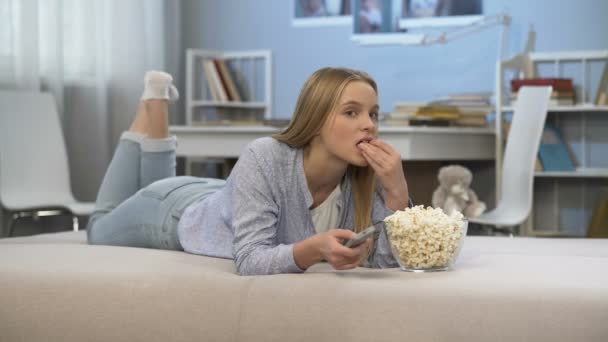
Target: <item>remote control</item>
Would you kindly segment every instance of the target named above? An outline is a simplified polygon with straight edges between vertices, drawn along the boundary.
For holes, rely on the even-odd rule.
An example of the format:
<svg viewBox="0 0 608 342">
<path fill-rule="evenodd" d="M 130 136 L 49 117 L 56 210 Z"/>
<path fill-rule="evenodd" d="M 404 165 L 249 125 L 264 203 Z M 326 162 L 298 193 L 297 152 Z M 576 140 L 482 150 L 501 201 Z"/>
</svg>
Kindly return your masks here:
<svg viewBox="0 0 608 342">
<path fill-rule="evenodd" d="M 364 242 L 375 233 L 376 229 L 374 226 L 370 226 L 363 231 L 357 234 L 354 238 L 347 240 L 343 241 L 343 245 L 350 248 L 356 247 Z"/>
</svg>

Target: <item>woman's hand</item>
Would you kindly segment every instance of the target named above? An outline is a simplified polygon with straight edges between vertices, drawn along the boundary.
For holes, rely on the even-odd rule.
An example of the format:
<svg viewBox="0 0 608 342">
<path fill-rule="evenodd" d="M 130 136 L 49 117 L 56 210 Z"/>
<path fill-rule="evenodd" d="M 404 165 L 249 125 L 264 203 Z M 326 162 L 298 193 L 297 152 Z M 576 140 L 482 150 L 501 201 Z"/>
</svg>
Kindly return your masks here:
<svg viewBox="0 0 608 342">
<path fill-rule="evenodd" d="M 313 265 L 321 261 L 326 261 L 332 265 L 336 270 L 343 270 L 355 268 L 365 261 L 373 244 L 372 237 L 368 238 L 365 242 L 358 246 L 351 248 L 343 246 L 342 241 L 353 238 L 357 235 L 353 231 L 342 229 L 333 229 L 326 232 L 317 234 L 305 240 L 299 242 L 294 245 L 294 259 L 297 265 L 304 270 Z"/>
<path fill-rule="evenodd" d="M 346 247 L 341 243 L 345 240 L 353 238 L 357 235 L 350 230 L 340 229 L 333 229 L 327 232 L 316 235 L 319 245 L 319 249 L 323 259 L 329 263 L 337 270 L 345 270 L 354 268 L 360 265 L 363 260 L 367 257 L 372 242 L 372 238 L 368 238 L 365 242 L 353 248 Z"/>
<path fill-rule="evenodd" d="M 358 146 L 361 151 L 363 156 L 378 176 L 380 181 L 387 196 L 387 206 L 393 210 L 403 210 L 408 204 L 409 195 L 408 188 L 404 173 L 400 154 L 390 145 L 378 139 L 374 139 L 368 143 L 360 143 Z"/>
</svg>

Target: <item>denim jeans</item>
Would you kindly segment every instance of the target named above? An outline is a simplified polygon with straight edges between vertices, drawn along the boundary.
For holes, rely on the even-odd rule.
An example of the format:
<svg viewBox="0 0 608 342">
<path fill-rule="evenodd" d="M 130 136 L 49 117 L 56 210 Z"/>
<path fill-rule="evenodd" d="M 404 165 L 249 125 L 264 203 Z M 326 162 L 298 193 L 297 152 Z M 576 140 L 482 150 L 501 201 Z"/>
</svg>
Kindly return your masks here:
<svg viewBox="0 0 608 342">
<path fill-rule="evenodd" d="M 148 151 L 142 149 L 142 143 L 136 139 L 131 139 L 123 134 L 101 185 L 96 202 L 96 208 L 87 225 L 87 237 L 90 244 L 126 246 L 175 250 L 182 250 L 177 232 L 177 225 L 184 210 L 193 202 L 201 200 L 224 186 L 224 180 L 185 176 L 175 177 L 175 141 L 166 140 L 166 146 Z"/>
</svg>

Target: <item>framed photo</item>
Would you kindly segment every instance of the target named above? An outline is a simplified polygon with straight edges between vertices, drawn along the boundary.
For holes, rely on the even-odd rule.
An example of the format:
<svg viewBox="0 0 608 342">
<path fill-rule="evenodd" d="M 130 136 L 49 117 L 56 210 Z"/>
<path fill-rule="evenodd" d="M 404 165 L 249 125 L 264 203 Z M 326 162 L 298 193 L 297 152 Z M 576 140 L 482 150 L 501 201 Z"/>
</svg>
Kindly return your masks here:
<svg viewBox="0 0 608 342">
<path fill-rule="evenodd" d="M 397 19 L 394 15 L 393 2 L 392 0 L 353 0 L 354 13 L 353 18 L 353 34 L 372 34 L 396 32 L 398 31 Z"/>
<path fill-rule="evenodd" d="M 401 18 L 399 21 L 399 28 L 402 30 L 409 30 L 417 28 L 433 28 L 451 26 L 459 26 L 468 25 L 482 19 L 483 15 L 482 6 L 482 0 L 402 0 L 401 11 Z"/>
<path fill-rule="evenodd" d="M 397 44 L 406 42 L 413 43 L 409 40 L 423 39 L 423 35 L 405 35 L 399 26 L 402 10 L 402 0 L 353 0 L 353 34 L 352 39 L 360 44 L 365 45 Z"/>
<path fill-rule="evenodd" d="M 352 25 L 352 19 L 351 0 L 292 0 L 292 9 L 293 17 L 292 22 L 293 26 L 298 26 L 302 27 L 311 26 L 348 25 Z"/>
<path fill-rule="evenodd" d="M 482 8 L 482 0 L 353 0 L 353 40 L 363 45 L 402 44 L 419 44 L 424 42 L 428 33 L 428 29 L 440 29 L 444 27 L 469 25 L 483 19 Z"/>
</svg>

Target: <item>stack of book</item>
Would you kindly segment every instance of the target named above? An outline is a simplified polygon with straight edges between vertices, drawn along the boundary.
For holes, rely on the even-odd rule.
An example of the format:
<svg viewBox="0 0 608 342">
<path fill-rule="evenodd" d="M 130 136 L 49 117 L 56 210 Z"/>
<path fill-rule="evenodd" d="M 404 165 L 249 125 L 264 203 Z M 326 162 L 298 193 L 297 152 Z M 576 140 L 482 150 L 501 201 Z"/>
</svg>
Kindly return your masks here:
<svg viewBox="0 0 608 342">
<path fill-rule="evenodd" d="M 445 98 L 434 101 L 429 104 L 433 105 L 448 106 L 457 108 L 459 114 L 458 118 L 452 120 L 450 124 L 458 126 L 469 126 L 482 127 L 487 125 L 487 114 L 493 111 L 493 107 L 491 103 L 492 92 L 480 92 L 478 93 L 474 93 L 452 94 Z"/>
<path fill-rule="evenodd" d="M 480 93 L 454 94 L 444 98 L 438 99 L 428 103 L 414 102 L 401 102 L 396 104 L 394 111 L 386 115 L 383 121 L 385 125 L 404 126 L 465 126 L 482 127 L 487 125 L 486 115 L 494 109 L 490 101 L 492 93 L 488 92 Z"/>
<path fill-rule="evenodd" d="M 239 102 L 243 101 L 238 89 L 226 62 L 222 59 L 204 59 L 202 62 L 205 77 L 208 85 L 212 100 L 219 102 L 227 102 L 232 101 Z"/>
<path fill-rule="evenodd" d="M 410 121 L 415 115 L 419 107 L 425 106 L 427 103 L 415 102 L 400 102 L 395 105 L 394 111 L 383 116 L 382 121 L 383 125 L 394 126 L 410 126 Z"/>
<path fill-rule="evenodd" d="M 553 90 L 550 99 L 549 106 L 570 106 L 575 104 L 575 93 L 572 79 L 564 78 L 533 78 L 531 79 L 517 79 L 511 80 L 511 102 L 514 104 L 517 98 L 518 90 L 523 86 L 552 86 Z"/>
<path fill-rule="evenodd" d="M 410 121 L 410 125 L 444 126 L 450 126 L 452 122 L 460 118 L 460 114 L 457 107 L 453 106 L 429 103 L 428 105 L 419 107 L 414 116 Z"/>
</svg>

